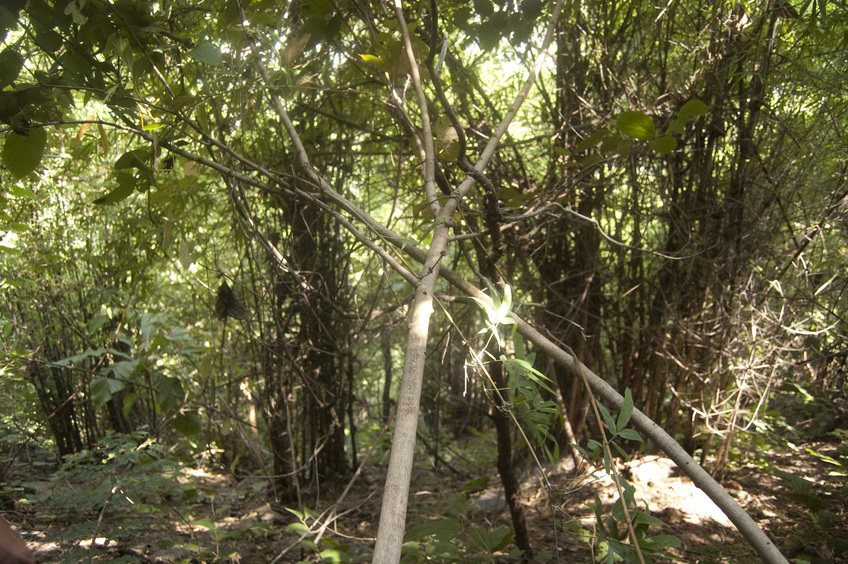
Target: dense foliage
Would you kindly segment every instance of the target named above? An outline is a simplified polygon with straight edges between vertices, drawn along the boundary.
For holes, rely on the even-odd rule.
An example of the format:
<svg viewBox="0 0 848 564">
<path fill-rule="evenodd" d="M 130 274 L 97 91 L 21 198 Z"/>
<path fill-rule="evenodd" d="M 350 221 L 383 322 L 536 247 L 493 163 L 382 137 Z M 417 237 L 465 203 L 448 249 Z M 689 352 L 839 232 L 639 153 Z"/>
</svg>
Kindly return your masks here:
<svg viewBox="0 0 848 564">
<path fill-rule="evenodd" d="M 783 413 L 770 401 L 780 389 L 817 395 L 823 410 L 810 432 L 822 437 L 846 426 L 846 245 L 848 206 L 846 171 L 845 9 L 825 0 L 793 5 L 782 0 L 649 3 L 564 2 L 491 0 L 411 2 L 402 7 L 363 1 L 28 0 L 0 5 L 0 130 L 3 134 L 0 245 L 3 429 L 8 435 L 46 447 L 67 463 L 59 479 L 100 475 L 94 462 L 119 457 L 127 493 L 149 475 L 169 475 L 181 463 L 210 462 L 236 475 L 268 476 L 270 498 L 307 520 L 306 497 L 347 482 L 390 421 L 404 364 L 417 350 L 407 333 L 423 281 L 441 265 L 487 291 L 495 305 L 439 284 L 421 363 L 419 447 L 439 463 L 449 463 L 451 440 L 479 432 L 497 437 L 497 466 L 507 490 L 517 547 L 533 553 L 514 490 L 515 471 L 531 459 L 516 430 L 552 461 L 569 454 L 604 457 L 601 420 L 621 452 L 637 450 L 640 438 L 607 411 L 592 417 L 592 394 L 582 381 L 513 334 L 508 312 L 517 312 L 603 377 L 721 479 L 739 444 L 775 428 Z M 87 499 L 62 498 L 62 508 L 100 510 L 115 494 L 115 471 Z M 448 245 L 422 270 L 419 253 L 444 237 Z M 495 531 L 484 548 L 501 550 L 514 532 Z M 606 531 L 607 553 L 627 553 L 616 532 Z M 615 515 L 632 536 L 653 545 L 626 515 Z M 184 496 L 161 481 L 144 495 Z M 537 56 L 542 65 L 528 92 L 521 89 Z M 511 125 L 492 153 L 502 122 Z M 548 27 L 554 32 L 548 55 L 543 48 Z"/>
</svg>

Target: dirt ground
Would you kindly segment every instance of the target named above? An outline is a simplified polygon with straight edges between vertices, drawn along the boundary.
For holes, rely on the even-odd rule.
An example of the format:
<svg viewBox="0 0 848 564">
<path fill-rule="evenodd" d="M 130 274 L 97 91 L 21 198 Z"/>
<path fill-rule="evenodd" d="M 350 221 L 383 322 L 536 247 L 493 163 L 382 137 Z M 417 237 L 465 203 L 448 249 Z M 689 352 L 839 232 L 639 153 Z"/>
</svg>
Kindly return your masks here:
<svg viewBox="0 0 848 564">
<path fill-rule="evenodd" d="M 33 550 L 39 563 L 80 562 L 229 562 L 254 563 L 342 561 L 369 562 L 379 519 L 382 465 L 364 467 L 341 503 L 333 505 L 342 492 L 304 492 L 303 505 L 317 511 L 299 530 L 297 516 L 268 501 L 260 479 L 236 479 L 199 470 L 186 471 L 181 480 L 203 492 L 186 514 L 163 498 L 155 510 L 139 514 L 125 510 L 82 515 L 34 506 L 20 507 L 4 516 L 21 532 Z M 848 562 L 848 496 L 845 489 L 834 491 L 834 465 L 808 453 L 809 448 L 821 455 L 836 455 L 836 444 L 798 445 L 795 452 L 729 470 L 723 485 L 770 535 L 787 558 L 800 562 Z M 705 563 L 758 562 L 758 558 L 717 507 L 663 456 L 642 456 L 619 468 L 636 490 L 636 499 L 664 524 L 650 527 L 649 535 L 674 535 L 680 539 L 681 547 L 668 549 L 678 562 Z M 587 543 L 565 525 L 581 522 L 584 531 L 591 531 L 596 521 L 589 504 L 596 494 L 606 506 L 617 498 L 612 481 L 601 473 L 574 479 L 572 470 L 565 464 L 547 472 L 553 487 L 554 508 L 536 476 L 528 470 L 522 488 L 530 540 L 540 561 L 556 561 L 574 563 L 591 563 L 593 558 Z M 446 517 L 458 518 L 459 527 L 495 528 L 512 526 L 494 468 L 485 471 L 489 480 L 471 479 L 445 469 L 432 469 L 423 455 L 413 477 L 408 525 Z M 518 562 L 513 543 L 495 554 L 430 560 Z M 804 478 L 813 485 L 801 496 L 789 482 L 762 468 L 776 469 Z M 323 522 L 326 526 L 319 535 L 323 553 L 310 549 Z M 822 502 L 815 513 L 809 509 L 811 498 Z M 45 490 L 58 487 L 54 482 L 40 482 Z M 297 533 L 312 525 L 312 533 L 303 537 Z M 655 562 L 671 560 L 654 557 Z"/>
<path fill-rule="evenodd" d="M 84 513 L 51 510 L 48 505 L 21 505 L 4 515 L 29 543 L 39 563 L 90 562 L 200 563 L 225 562 L 256 563 L 340 561 L 369 562 L 379 519 L 384 463 L 364 465 L 341 502 L 342 492 L 303 487 L 302 505 L 315 511 L 299 520 L 297 515 L 269 501 L 262 478 L 241 479 L 197 469 L 185 471 L 179 481 L 200 494 L 191 504 L 176 504 L 165 498 L 150 501 L 143 512 L 127 507 Z M 795 451 L 784 455 L 758 454 L 756 464 L 729 468 L 723 485 L 772 538 L 790 561 L 807 563 L 848 562 L 848 493 L 841 467 L 826 460 L 840 458 L 835 442 L 797 445 Z M 681 546 L 668 549 L 668 558 L 654 556 L 653 562 L 726 563 L 758 562 L 758 558 L 717 507 L 664 457 L 648 454 L 618 468 L 636 490 L 636 500 L 663 523 L 650 526 L 648 536 L 675 535 Z M 591 563 L 594 557 L 585 539 L 571 530 L 577 522 L 590 533 L 597 521 L 589 505 L 596 495 L 608 507 L 617 498 L 611 478 L 598 472 L 573 478 L 573 469 L 564 464 L 547 472 L 553 488 L 549 497 L 534 472 L 525 472 L 522 489 L 530 540 L 538 561 L 562 562 Z M 458 530 L 510 528 L 511 524 L 494 466 L 459 469 L 434 468 L 423 454 L 413 476 L 407 526 L 439 519 L 454 519 Z M 519 562 L 513 542 L 493 554 L 466 549 L 475 542 L 460 534 L 450 542 L 466 547 L 462 555 L 444 559 L 425 552 L 409 561 Z M 56 482 L 29 480 L 29 487 L 56 494 Z M 807 480 L 796 482 L 778 477 L 781 471 Z"/>
</svg>

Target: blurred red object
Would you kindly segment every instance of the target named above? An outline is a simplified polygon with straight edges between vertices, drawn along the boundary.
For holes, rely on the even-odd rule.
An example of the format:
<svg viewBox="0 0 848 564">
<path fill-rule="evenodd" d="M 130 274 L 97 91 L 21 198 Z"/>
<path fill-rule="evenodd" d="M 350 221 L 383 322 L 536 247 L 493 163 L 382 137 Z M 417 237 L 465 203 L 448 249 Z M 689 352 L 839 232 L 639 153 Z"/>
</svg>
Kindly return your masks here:
<svg viewBox="0 0 848 564">
<path fill-rule="evenodd" d="M 0 516 L 0 563 L 5 564 L 36 564 L 31 551 L 18 533 L 14 531 L 8 523 Z"/>
</svg>

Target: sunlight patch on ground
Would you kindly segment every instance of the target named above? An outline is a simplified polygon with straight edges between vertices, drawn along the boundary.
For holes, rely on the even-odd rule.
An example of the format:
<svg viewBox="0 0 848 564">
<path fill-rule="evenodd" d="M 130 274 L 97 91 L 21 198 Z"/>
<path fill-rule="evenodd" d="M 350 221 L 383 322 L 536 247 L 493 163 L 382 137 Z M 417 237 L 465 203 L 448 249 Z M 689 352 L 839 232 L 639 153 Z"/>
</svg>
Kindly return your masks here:
<svg viewBox="0 0 848 564">
<path fill-rule="evenodd" d="M 681 475 L 675 464 L 668 458 L 657 456 L 647 456 L 630 463 L 631 482 L 637 489 L 637 498 L 647 502 L 653 513 L 668 509 L 672 515 L 694 524 L 700 524 L 709 520 L 730 527 L 732 523 L 707 495 L 695 486 L 688 477 Z"/>
</svg>

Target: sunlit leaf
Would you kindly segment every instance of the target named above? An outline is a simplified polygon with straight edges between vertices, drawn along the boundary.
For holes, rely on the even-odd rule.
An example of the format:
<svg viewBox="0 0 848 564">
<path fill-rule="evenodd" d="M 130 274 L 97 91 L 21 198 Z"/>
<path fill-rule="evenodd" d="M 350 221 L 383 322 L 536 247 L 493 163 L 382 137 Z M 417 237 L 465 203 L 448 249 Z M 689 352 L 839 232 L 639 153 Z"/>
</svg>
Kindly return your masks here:
<svg viewBox="0 0 848 564">
<path fill-rule="evenodd" d="M 16 185 L 9 186 L 8 193 L 13 196 L 17 198 L 36 198 L 34 192 L 24 185 Z"/>
<path fill-rule="evenodd" d="M 618 127 L 622 133 L 637 139 L 648 140 L 653 138 L 656 133 L 655 125 L 651 117 L 640 111 L 627 111 L 620 114 L 616 121 Z"/>
<path fill-rule="evenodd" d="M 694 99 L 685 103 L 678 112 L 678 116 L 683 118 L 698 117 L 704 115 L 709 111 L 709 107 L 701 101 L 696 99 Z"/>
<path fill-rule="evenodd" d="M 457 160 L 459 153 L 459 139 L 458 134 L 447 115 L 443 115 L 438 118 L 433 126 L 433 132 L 436 139 L 437 147 L 445 161 L 449 162 L 453 162 Z"/>
<path fill-rule="evenodd" d="M 71 15 L 75 24 L 79 25 L 83 25 L 87 23 L 88 19 L 81 11 L 76 2 L 72 1 L 66 5 L 64 12 L 67 15 Z"/>
<path fill-rule="evenodd" d="M 487 320 L 491 323 L 496 317 L 496 312 L 491 303 L 483 299 L 475 297 L 471 297 L 483 310 L 487 317 Z"/>
<path fill-rule="evenodd" d="M 511 358 L 503 355 L 499 358 L 506 368 L 511 377 L 518 379 L 530 379 L 553 395 L 556 393 L 546 384 L 545 380 L 550 381 L 549 378 L 534 368 L 530 363 L 523 359 L 517 358 Z"/>
<path fill-rule="evenodd" d="M 182 267 L 185 271 L 193 264 L 196 259 L 196 257 L 193 252 L 193 246 L 190 241 L 183 240 L 180 242 L 179 255 L 179 259 Z"/>
<path fill-rule="evenodd" d="M 192 527 L 200 527 L 205 529 L 210 530 L 215 528 L 215 522 L 211 518 L 205 517 L 207 518 L 202 518 L 191 522 Z"/>
<path fill-rule="evenodd" d="M 339 546 L 325 549 L 320 551 L 318 555 L 322 563 L 341 563 L 350 562 L 350 557 L 347 551 L 347 546 Z"/>
<path fill-rule="evenodd" d="M 290 66 L 304 51 L 310 40 L 310 34 L 306 33 L 300 33 L 297 37 L 291 39 L 284 49 L 280 56 L 281 61 L 284 66 Z"/>
<path fill-rule="evenodd" d="M 512 304 L 512 298 L 510 286 L 506 285 L 505 287 L 504 298 L 499 306 L 497 318 L 497 323 L 504 325 L 512 325 L 516 323 L 510 316 Z"/>
</svg>

